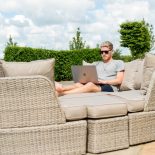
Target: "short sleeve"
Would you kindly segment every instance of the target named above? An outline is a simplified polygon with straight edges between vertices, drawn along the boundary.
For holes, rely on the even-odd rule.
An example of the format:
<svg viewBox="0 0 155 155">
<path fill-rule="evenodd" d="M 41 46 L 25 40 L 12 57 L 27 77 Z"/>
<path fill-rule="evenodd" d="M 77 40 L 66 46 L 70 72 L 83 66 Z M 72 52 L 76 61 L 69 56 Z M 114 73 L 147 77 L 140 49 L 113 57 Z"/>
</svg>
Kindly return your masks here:
<svg viewBox="0 0 155 155">
<path fill-rule="evenodd" d="M 125 65 L 123 61 L 121 60 L 117 60 L 116 71 L 118 72 L 126 70 L 125 69 Z"/>
</svg>

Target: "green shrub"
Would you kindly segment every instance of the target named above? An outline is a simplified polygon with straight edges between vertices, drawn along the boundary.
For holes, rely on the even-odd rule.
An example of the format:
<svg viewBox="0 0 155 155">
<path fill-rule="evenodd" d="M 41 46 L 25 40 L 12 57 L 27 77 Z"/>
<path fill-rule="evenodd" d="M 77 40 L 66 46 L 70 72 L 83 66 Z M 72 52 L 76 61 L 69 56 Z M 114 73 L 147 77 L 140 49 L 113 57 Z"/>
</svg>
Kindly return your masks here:
<svg viewBox="0 0 155 155">
<path fill-rule="evenodd" d="M 72 79 L 71 72 L 71 66 L 74 65 L 80 65 L 82 64 L 82 60 L 84 60 L 91 63 L 91 62 L 101 60 L 99 53 L 99 49 L 86 49 L 70 51 L 58 51 L 43 49 L 38 49 L 27 47 L 16 47 L 10 46 L 8 47 L 7 48 L 6 46 L 4 59 L 7 61 L 15 61 L 20 62 L 18 61 L 26 62 L 43 59 L 55 58 L 56 61 L 55 66 L 55 78 L 57 81 L 66 80 L 70 80 Z"/>
<path fill-rule="evenodd" d="M 71 51 L 69 50 L 63 51 L 59 51 L 43 49 L 39 49 L 27 47 L 7 46 L 5 50 L 5 52 L 4 59 L 7 61 L 26 62 L 43 59 L 55 58 L 56 61 L 55 66 L 55 80 L 59 81 L 64 80 L 72 80 L 71 70 L 71 66 L 74 65 L 80 65 L 82 64 L 82 60 L 84 60 L 87 62 L 91 63 L 95 61 L 100 61 L 101 59 L 101 57 L 99 53 L 99 49 L 98 48 L 94 49 L 89 49 L 75 50 Z M 113 59 L 121 59 L 125 61 L 131 60 L 131 56 L 122 56 L 118 53 L 115 53 L 113 57 L 115 58 Z"/>
</svg>

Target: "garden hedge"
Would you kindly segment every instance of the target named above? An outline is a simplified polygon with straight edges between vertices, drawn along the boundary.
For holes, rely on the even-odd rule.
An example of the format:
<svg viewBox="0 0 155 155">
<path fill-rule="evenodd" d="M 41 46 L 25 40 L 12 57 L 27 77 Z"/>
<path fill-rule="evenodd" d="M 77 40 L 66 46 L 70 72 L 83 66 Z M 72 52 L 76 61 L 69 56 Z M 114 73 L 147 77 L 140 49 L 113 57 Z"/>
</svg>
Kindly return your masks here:
<svg viewBox="0 0 155 155">
<path fill-rule="evenodd" d="M 59 81 L 64 80 L 72 80 L 71 70 L 71 66 L 74 65 L 80 65 L 82 64 L 82 60 L 84 60 L 91 63 L 91 62 L 101 60 L 99 53 L 99 49 L 88 49 L 69 51 L 59 51 L 43 49 L 39 49 L 27 47 L 9 46 L 5 48 L 4 60 L 7 61 L 26 62 L 43 59 L 55 58 L 56 61 L 55 66 L 55 80 Z"/>
<path fill-rule="evenodd" d="M 99 49 L 91 49 L 73 50 L 74 51 L 69 50 L 65 50 L 57 51 L 53 50 L 41 49 L 26 47 L 12 46 L 8 46 L 5 48 L 4 55 L 4 60 L 7 61 L 26 62 L 43 59 L 55 58 L 56 61 L 55 66 L 55 80 L 59 81 L 66 80 L 72 80 L 71 70 L 71 66 L 74 65 L 80 65 L 82 64 L 82 60 L 84 60 L 87 62 L 92 63 L 92 62 L 101 60 L 100 54 L 99 53 Z M 117 53 L 113 55 L 115 59 L 126 59 L 126 57 L 122 57 Z M 127 58 L 130 59 L 130 58 L 131 57 Z"/>
</svg>

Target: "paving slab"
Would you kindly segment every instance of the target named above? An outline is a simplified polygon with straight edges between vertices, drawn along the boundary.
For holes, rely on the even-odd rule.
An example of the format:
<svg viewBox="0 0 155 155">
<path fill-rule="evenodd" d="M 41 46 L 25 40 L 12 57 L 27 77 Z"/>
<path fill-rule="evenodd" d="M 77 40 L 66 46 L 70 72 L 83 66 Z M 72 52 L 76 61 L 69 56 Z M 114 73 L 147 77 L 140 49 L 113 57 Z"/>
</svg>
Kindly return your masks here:
<svg viewBox="0 0 155 155">
<path fill-rule="evenodd" d="M 127 149 L 120 150 L 111 152 L 103 153 L 99 154 L 95 154 L 87 153 L 87 155 L 155 155 L 155 142 L 150 142 L 152 143 L 148 143 L 140 145 L 132 146 Z"/>
<path fill-rule="evenodd" d="M 142 150 L 141 150 L 139 155 L 155 155 L 155 142 L 151 142 L 153 143 L 150 143 L 143 145 Z"/>
</svg>

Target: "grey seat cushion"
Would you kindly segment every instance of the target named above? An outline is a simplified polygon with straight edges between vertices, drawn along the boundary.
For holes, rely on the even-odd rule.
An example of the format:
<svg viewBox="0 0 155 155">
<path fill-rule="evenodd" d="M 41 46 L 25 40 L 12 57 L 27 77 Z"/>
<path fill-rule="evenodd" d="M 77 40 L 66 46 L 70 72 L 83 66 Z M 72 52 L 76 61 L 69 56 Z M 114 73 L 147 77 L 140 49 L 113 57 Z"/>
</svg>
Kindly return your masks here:
<svg viewBox="0 0 155 155">
<path fill-rule="evenodd" d="M 80 104 L 78 98 L 79 98 L 79 94 L 72 94 L 70 95 L 60 96 L 59 99 L 59 101 L 63 110 L 64 110 L 65 114 L 67 120 L 75 120 L 87 118 L 87 110 L 85 105 L 84 104 Z"/>
<path fill-rule="evenodd" d="M 130 90 L 128 91 L 117 92 L 107 93 L 104 94 L 108 94 L 112 96 L 114 96 L 112 95 L 119 97 L 121 100 L 122 98 L 122 101 L 126 102 L 127 106 L 128 112 L 134 112 L 143 111 L 144 109 L 145 99 L 145 95 L 143 95 L 141 90 Z"/>
<path fill-rule="evenodd" d="M 80 119 L 88 117 L 89 118 L 102 118 L 118 116 L 126 115 L 127 113 L 127 108 L 126 103 L 117 97 L 113 96 L 104 95 L 103 93 L 83 93 L 79 94 L 72 94 L 59 97 L 60 103 L 66 115 L 67 120 L 71 120 Z"/>
</svg>

